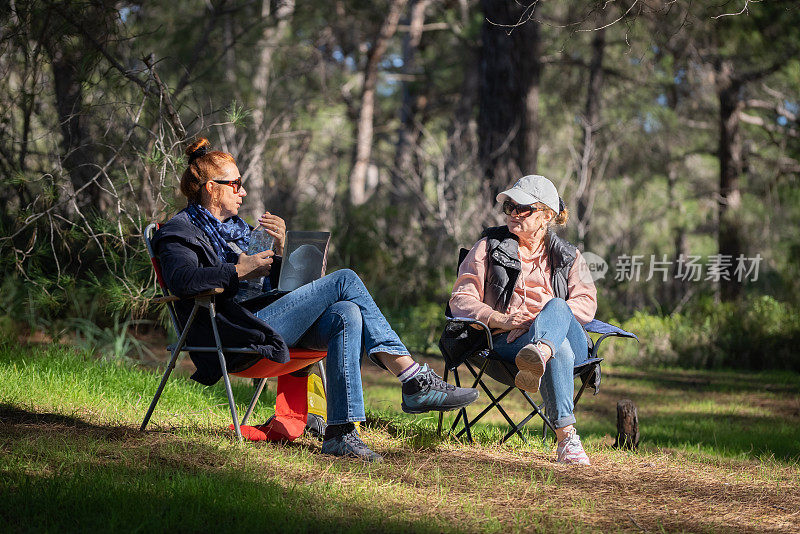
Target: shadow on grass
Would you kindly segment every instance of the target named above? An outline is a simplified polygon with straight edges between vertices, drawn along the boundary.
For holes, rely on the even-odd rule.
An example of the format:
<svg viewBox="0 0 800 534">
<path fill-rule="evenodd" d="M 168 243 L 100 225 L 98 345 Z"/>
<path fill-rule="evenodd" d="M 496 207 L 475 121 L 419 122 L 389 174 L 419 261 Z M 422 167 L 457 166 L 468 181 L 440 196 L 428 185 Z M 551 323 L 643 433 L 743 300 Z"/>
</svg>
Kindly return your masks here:
<svg viewBox="0 0 800 534">
<path fill-rule="evenodd" d="M 90 424 L 76 417 L 47 413 L 35 413 L 4 404 L 0 409 L 0 449 L 4 451 L 0 481 L 0 518 L 5 532 L 76 531 L 116 531 L 241 532 L 255 529 L 294 532 L 327 530 L 336 531 L 441 531 L 444 526 L 428 519 L 422 522 L 387 516 L 380 502 L 350 497 L 330 484 L 304 480 L 291 481 L 279 476 L 248 471 L 241 462 L 210 445 L 157 434 L 141 433 L 133 428 Z"/>
<path fill-rule="evenodd" d="M 791 373 L 769 373 L 722 371 L 681 371 L 653 369 L 648 371 L 630 372 L 613 370 L 605 372 L 605 378 L 612 380 L 617 379 L 646 382 L 654 387 L 683 391 L 710 392 L 730 392 L 761 393 L 765 392 L 784 394 L 800 394 L 800 383 L 797 379 L 797 374 Z"/>
</svg>

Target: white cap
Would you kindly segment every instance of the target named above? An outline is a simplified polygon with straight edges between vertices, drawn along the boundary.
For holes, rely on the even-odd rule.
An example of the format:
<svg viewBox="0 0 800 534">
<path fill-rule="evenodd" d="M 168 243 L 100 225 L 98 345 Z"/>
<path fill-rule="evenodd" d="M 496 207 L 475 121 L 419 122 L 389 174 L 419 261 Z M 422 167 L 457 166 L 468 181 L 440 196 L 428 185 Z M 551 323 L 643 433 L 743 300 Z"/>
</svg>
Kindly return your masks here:
<svg viewBox="0 0 800 534">
<path fill-rule="evenodd" d="M 498 194 L 496 200 L 500 202 L 508 198 L 520 205 L 529 205 L 537 203 L 541 203 L 553 210 L 556 214 L 560 213 L 560 197 L 554 184 L 548 179 L 540 175 L 527 175 L 518 180 L 512 187 Z"/>
</svg>

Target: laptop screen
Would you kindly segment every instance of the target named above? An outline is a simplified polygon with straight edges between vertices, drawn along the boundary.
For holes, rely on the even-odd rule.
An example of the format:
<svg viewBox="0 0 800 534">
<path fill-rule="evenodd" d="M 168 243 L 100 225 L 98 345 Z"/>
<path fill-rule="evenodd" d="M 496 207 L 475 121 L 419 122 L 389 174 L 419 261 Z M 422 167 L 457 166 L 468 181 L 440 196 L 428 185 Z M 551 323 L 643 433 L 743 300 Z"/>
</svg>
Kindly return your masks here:
<svg viewBox="0 0 800 534">
<path fill-rule="evenodd" d="M 292 291 L 323 276 L 326 268 L 328 247 L 331 233 L 326 231 L 288 231 L 284 251 L 277 291 Z"/>
</svg>

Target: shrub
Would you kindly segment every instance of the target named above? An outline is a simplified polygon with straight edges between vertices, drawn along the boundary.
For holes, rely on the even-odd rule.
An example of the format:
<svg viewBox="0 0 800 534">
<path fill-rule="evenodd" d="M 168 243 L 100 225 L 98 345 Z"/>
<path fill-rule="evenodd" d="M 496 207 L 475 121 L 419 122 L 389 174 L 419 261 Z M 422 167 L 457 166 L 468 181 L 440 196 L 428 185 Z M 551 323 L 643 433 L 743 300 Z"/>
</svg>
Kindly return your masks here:
<svg viewBox="0 0 800 534">
<path fill-rule="evenodd" d="M 800 342 L 800 310 L 798 306 L 776 300 L 769 296 L 757 296 L 735 303 L 717 303 L 702 301 L 684 313 L 661 316 L 638 312 L 623 324 L 623 328 L 637 334 L 640 340 L 638 344 L 619 341 L 605 342 L 603 355 L 614 363 L 641 367 L 656 366 L 675 366 L 695 368 L 787 369 L 800 371 L 800 357 L 796 348 Z"/>
</svg>

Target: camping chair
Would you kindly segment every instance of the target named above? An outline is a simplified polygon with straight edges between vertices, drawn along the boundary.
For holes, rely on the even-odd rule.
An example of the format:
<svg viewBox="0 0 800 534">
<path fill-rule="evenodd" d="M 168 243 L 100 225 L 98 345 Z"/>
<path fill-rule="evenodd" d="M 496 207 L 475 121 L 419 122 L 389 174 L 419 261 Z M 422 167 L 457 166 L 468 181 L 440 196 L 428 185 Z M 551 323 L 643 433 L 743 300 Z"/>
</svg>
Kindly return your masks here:
<svg viewBox="0 0 800 534">
<path fill-rule="evenodd" d="M 472 442 L 472 426 L 493 409 L 497 410 L 509 424 L 511 428 L 500 441 L 500 445 L 516 434 L 527 444 L 527 440 L 520 430 L 533 418 L 539 416 L 543 422 L 543 439 L 546 439 L 548 428 L 555 436 L 555 428 L 543 412 L 544 404 L 537 404 L 526 391 L 516 387 L 514 379 L 519 369 L 515 364 L 501 358 L 494 352 L 491 329 L 487 325 L 474 319 L 459 317 L 453 317 L 448 304 L 446 311 L 446 328 L 478 328 L 482 330 L 484 339 L 467 349 L 467 353 L 459 355 L 456 361 L 451 361 L 440 341 L 440 348 L 445 356 L 446 364 L 443 378 L 446 382 L 452 370 L 456 386 L 461 386 L 458 368 L 463 365 L 474 378 L 473 388 L 481 387 L 489 399 L 491 403 L 474 417 L 469 419 L 465 408 L 460 409 L 449 431 L 459 438 L 466 433 L 467 441 Z M 603 360 L 597 353 L 603 340 L 610 336 L 626 337 L 638 339 L 635 334 L 623 330 L 613 325 L 595 319 L 584 326 L 584 331 L 601 334 L 595 342 L 586 334 L 590 358 L 574 367 L 573 378 L 581 378 L 581 386 L 573 401 L 576 407 L 587 386 L 591 385 L 594 390 L 594 395 L 598 395 L 601 378 L 600 365 Z M 501 404 L 502 400 L 516 389 L 531 407 L 530 413 L 519 422 L 515 422 Z M 498 394 L 492 391 L 484 380 L 484 376 L 489 376 L 506 388 Z M 437 432 L 441 436 L 444 413 L 440 411 Z M 459 262 L 459 267 L 469 251 L 461 248 Z M 460 422 L 463 427 L 456 432 Z"/>
<path fill-rule="evenodd" d="M 317 365 L 322 383 L 322 394 L 327 390 L 322 360 L 327 356 L 327 351 L 290 348 L 290 361 L 281 364 L 263 358 L 250 367 L 240 372 L 229 373 L 240 377 L 257 379 L 255 391 L 240 424 L 238 417 L 224 354 L 257 354 L 253 349 L 222 346 L 215 318 L 216 314 L 215 298 L 225 290 L 217 288 L 185 298 L 194 300 L 194 305 L 184 327 L 179 320 L 173 304 L 182 298 L 171 295 L 163 279 L 159 262 L 152 247 L 151 240 L 158 225 L 154 223 L 147 226 L 144 232 L 144 240 L 160 287 L 165 296 L 152 299 L 154 303 L 166 304 L 178 341 L 166 347 L 172 356 L 139 430 L 145 430 L 180 353 L 185 352 L 196 352 L 217 353 L 233 422 L 232 426 L 238 439 L 242 441 L 242 427 L 248 439 L 258 440 L 265 439 L 274 441 L 297 439 L 307 424 L 308 405 L 307 388 L 308 372 L 312 366 Z M 265 386 L 268 377 L 278 377 L 278 382 L 275 415 L 265 427 L 247 427 L 246 424 Z M 201 308 L 208 309 L 216 346 L 185 346 L 186 338 Z"/>
</svg>

